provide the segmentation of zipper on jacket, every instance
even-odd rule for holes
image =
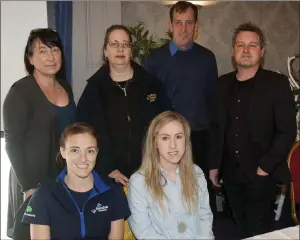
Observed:
[[[89,197],[85,202],[83,205],[82,210],[81,212],[76,202],[72,196],[66,185],[63,182],[62,184],[66,190],[69,195],[71,199],[74,203],[79,213],[80,217],[81,233],[81,238],[84,239],[86,234],[85,224],[84,217],[84,208],[87,202],[92,198],[98,195],[100,194],[97,194],[92,197]]]
[[[128,109],[127,93],[127,84],[128,86],[130,82],[128,82],[123,89],[118,83],[115,83],[116,85],[117,86],[121,89],[124,94],[125,98],[125,110],[128,122],[132,121],[131,120],[130,115]]]
[[[127,117],[128,122],[132,121],[131,120],[128,109],[128,107],[127,94],[125,94],[125,109]]]

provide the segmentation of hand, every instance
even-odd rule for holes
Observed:
[[[264,176],[270,175],[268,173],[264,171],[259,167],[257,169],[257,175]]]
[[[128,183],[129,179],[118,170],[116,170],[112,171],[108,176],[111,178],[114,178],[116,182],[118,182],[125,186],[128,186]]]
[[[34,193],[35,189],[30,189],[26,191],[23,193],[23,201],[25,202],[28,197],[29,197]]]
[[[211,171],[210,169],[209,176],[209,177],[212,182],[214,186],[219,188],[222,186],[219,184],[218,177],[218,169],[212,169]]]

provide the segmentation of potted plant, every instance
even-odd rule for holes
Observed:
[[[153,35],[149,35],[149,30],[145,30],[144,24],[145,23],[141,22],[140,23],[134,26],[128,28],[131,34],[133,39],[132,48],[133,59],[139,63],[143,63],[143,62],[145,58],[149,53],[151,49],[161,46],[161,44],[157,43],[153,40]]]

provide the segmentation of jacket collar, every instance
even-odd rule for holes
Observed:
[[[255,78],[253,80],[258,78],[258,76],[262,76],[261,75],[263,71],[264,70],[260,67],[259,67],[253,78]],[[232,72],[231,73],[233,78],[236,79],[236,75],[238,71],[237,70]]]
[[[109,76],[109,66],[108,64],[104,64],[94,75],[87,80],[88,83],[104,86],[102,85],[109,85],[111,84],[111,80]],[[140,82],[141,78],[140,76],[144,73],[142,72],[146,70],[144,70],[143,67],[133,61],[131,61],[131,65],[133,69],[134,73],[134,81]]]
[[[102,193],[110,189],[111,188],[107,185],[105,183],[98,174],[95,170],[92,171],[94,182],[94,187],[97,192],[101,194]],[[61,183],[65,184],[64,180],[67,173],[67,168],[64,168],[57,177],[56,180],[58,182],[63,182]]]

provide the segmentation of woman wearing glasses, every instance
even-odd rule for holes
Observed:
[[[159,113],[172,107],[163,87],[162,83],[147,72],[139,65],[132,61],[132,38],[130,33],[126,27],[121,25],[113,25],[107,29],[104,40],[103,53],[104,64],[91,78],[87,80],[87,84],[79,101],[77,107],[77,120],[88,123],[94,127],[97,133],[100,143],[100,147],[98,156],[99,160],[96,164],[95,170],[102,174],[107,175],[123,185],[127,186],[130,175],[137,170],[141,162],[141,144],[144,132],[147,128],[149,122]]]
[[[28,239],[29,233],[29,226],[21,224],[21,218],[28,200],[39,184],[44,182],[49,178],[55,177],[58,173],[58,169],[55,162],[56,154],[59,148],[59,137],[66,126],[75,120],[76,109],[71,89],[69,85],[62,76],[64,76],[64,58],[63,49],[60,38],[56,32],[51,29],[35,29],[30,33],[25,50],[24,57],[24,62],[28,75],[14,83],[7,94],[3,107],[4,128],[6,144],[6,150],[12,166],[10,174],[10,184],[8,216],[8,235],[15,239]]]

